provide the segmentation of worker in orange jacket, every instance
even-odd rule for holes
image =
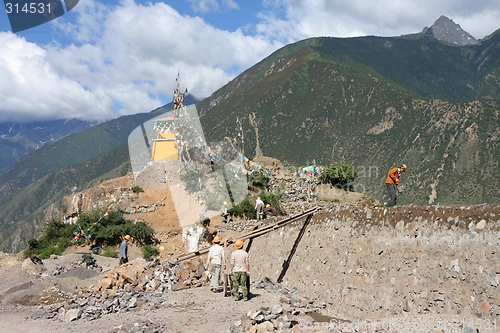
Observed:
[[[386,184],[389,195],[391,199],[391,203],[390,206],[395,206],[396,204],[397,195],[396,192],[396,188],[399,184],[399,178],[401,174],[402,173],[406,171],[407,167],[405,164],[401,164],[401,166],[392,168],[389,172],[387,177],[386,180]]]

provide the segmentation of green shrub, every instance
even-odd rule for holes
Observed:
[[[251,219],[255,219],[256,217],[255,205],[252,203],[248,197],[246,197],[243,201],[236,205],[230,208],[228,211],[229,214],[243,218]]]
[[[259,172],[255,172],[249,173],[248,180],[248,181],[251,186],[252,187],[257,188],[261,190],[266,190],[268,186],[270,178],[262,171]]]
[[[111,246],[105,246],[102,250],[102,256],[110,258],[118,258],[118,254],[116,248],[117,247]]]
[[[28,247],[23,253],[25,258],[26,258],[33,254],[37,255],[42,259],[47,259],[52,254],[60,255],[70,245],[74,226],[65,224],[60,221],[53,220],[47,223],[43,235],[38,239],[32,239],[28,241]]]
[[[36,239],[32,239],[28,241],[28,248],[30,249],[34,249],[32,250],[38,249],[38,248],[40,244],[40,242]]]
[[[283,212],[281,208],[280,201],[281,193],[262,192],[261,191],[260,196],[265,205],[269,204],[276,209],[277,215],[283,215]]]
[[[275,192],[266,192],[267,184],[270,179],[261,172],[256,177],[252,176],[249,176],[249,182],[252,182],[253,185],[261,185],[265,188],[258,193],[264,203],[265,204],[269,204],[275,208],[277,212],[277,215],[283,215],[283,211],[280,202],[280,198],[282,197],[285,186],[284,182],[280,184]],[[255,204],[247,197],[241,202],[228,210],[229,214],[239,217],[249,219],[255,219],[256,217]]]
[[[47,224],[42,236],[38,239],[33,239],[28,242],[28,248],[23,252],[26,258],[33,254],[37,255],[42,259],[46,259],[52,254],[60,255],[72,244],[87,244],[90,246],[108,246],[112,247],[121,243],[122,236],[129,234],[140,244],[149,244],[154,236],[154,231],[146,222],[134,222],[123,218],[122,212],[118,211],[114,211],[106,212],[106,210],[100,209],[79,215],[78,224],[69,225],[59,221],[52,221]],[[75,240],[75,236],[79,236],[80,240]],[[82,236],[82,230],[86,237]]]
[[[145,245],[142,247],[143,257],[144,259],[155,257],[159,255],[159,249],[153,246],[149,245]]]
[[[59,255],[61,255],[63,252],[65,250],[57,246],[51,245],[49,246],[44,248],[39,255],[40,259],[45,259],[49,258],[52,254]]]
[[[136,193],[144,192],[143,188],[137,185],[136,185],[131,188],[132,192],[138,194]]]
[[[350,186],[348,184],[353,181],[357,178],[357,173],[356,169],[353,165],[343,162],[341,163],[335,163],[330,165],[327,169],[323,171],[319,178],[322,183],[328,183],[334,186],[339,187],[345,189],[349,189]]]

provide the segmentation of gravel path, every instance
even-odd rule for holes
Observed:
[[[156,309],[140,309],[123,313],[108,314],[96,320],[91,321],[83,320],[78,320],[68,323],[50,319],[31,319],[41,311],[38,307],[32,307],[4,305],[0,309],[0,332],[34,333],[47,332],[122,332],[127,331],[134,325],[140,324],[148,321],[152,322],[151,327],[158,327],[160,332],[188,332],[192,333],[213,332],[227,332],[231,325],[240,319],[241,315],[264,306],[280,305],[278,293],[261,290],[256,290],[252,299],[247,302],[240,301],[236,302],[230,297],[223,297],[221,293],[212,293],[209,287],[197,288],[165,293],[157,296],[154,302],[161,305]]]

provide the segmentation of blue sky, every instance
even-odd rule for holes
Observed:
[[[0,10],[0,121],[28,121],[73,118],[100,121],[126,114],[149,111],[170,101],[177,71],[181,71],[182,83],[197,97],[206,97],[247,69],[284,45],[307,38],[320,36],[349,37],[369,35],[394,36],[419,32],[442,15],[449,17],[476,38],[482,38],[500,28],[500,2],[491,0],[450,0],[437,2],[433,0],[218,0],[121,1],[81,0],[73,10],[51,22],[16,34],[12,33],[5,11]]]

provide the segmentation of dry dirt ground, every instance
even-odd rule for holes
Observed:
[[[156,231],[155,236],[162,241],[158,247],[160,251],[160,258],[167,258],[172,255],[176,255],[186,252],[182,240],[182,228],[180,224],[172,197],[168,187],[164,185],[164,188],[144,188],[144,192],[140,192],[137,198],[134,199],[133,204],[137,206],[143,205],[147,206],[156,203],[161,203],[164,205],[157,205],[154,212],[149,212],[130,214],[123,216],[128,220],[136,220],[145,221]],[[110,192],[120,187],[131,187],[135,185],[133,178],[128,176],[106,181],[99,185],[99,190],[92,194],[92,190],[86,192],[88,197],[95,197],[96,202],[103,191],[101,188],[105,188],[104,192]],[[130,258],[138,258],[142,257],[142,252],[132,238],[129,249]],[[221,216],[216,216],[211,219],[208,229],[211,233],[216,230],[216,225],[221,224]],[[68,254],[91,250],[86,246],[80,247],[71,247],[63,253]]]
[[[66,297],[63,293],[51,294],[52,287],[69,293],[94,284],[102,275],[85,268],[75,268],[59,276],[47,277],[42,280],[30,275],[22,267],[22,260],[2,253],[0,260],[0,333],[47,332],[133,332],[133,326],[151,321],[153,326],[160,327],[159,332],[224,332],[245,313],[263,306],[279,305],[279,295],[257,290],[253,291],[253,298],[248,302],[236,302],[230,297],[223,297],[221,293],[212,293],[208,287],[203,287],[153,295],[157,309],[140,309],[123,313],[108,314],[96,320],[90,321],[81,319],[69,323],[51,319],[32,319],[39,313],[44,302],[63,302]],[[73,254],[45,260],[44,265],[49,270],[57,265],[61,265],[78,259],[79,255]],[[98,264],[106,269],[118,264],[117,260],[99,256],[95,256]]]
[[[230,326],[240,318],[242,314],[258,309],[262,306],[279,305],[279,295],[266,292],[253,291],[254,297],[248,302],[234,302],[231,297],[223,297],[221,293],[213,294],[208,286],[165,293],[157,297],[158,308],[105,315],[96,321],[78,320],[68,323],[50,319],[31,319],[39,313],[44,302],[62,302],[67,298],[51,291],[53,288],[73,294],[79,289],[91,286],[103,276],[104,272],[100,274],[85,268],[76,268],[59,276],[40,278],[23,268],[22,252],[15,256],[0,253],[0,333],[25,332],[130,332],[133,327],[150,320],[153,327],[161,327],[157,332],[227,332]],[[185,252],[182,240],[182,228],[179,223],[173,202],[168,189],[145,189],[133,203],[138,204],[149,204],[162,201],[166,205],[157,207],[154,213],[143,213],[129,214],[124,217],[131,220],[145,220],[156,230],[156,235],[163,241],[159,246],[161,261]],[[56,266],[63,266],[70,262],[79,260],[82,252],[89,252],[89,246],[69,247],[60,258],[44,260],[44,266],[49,270]],[[118,259],[108,258],[96,255],[97,264],[106,270],[114,266],[118,266]],[[126,176],[103,184],[111,189],[120,186],[132,186]],[[130,260],[142,260],[142,250],[132,242],[129,248]],[[217,224],[221,223],[220,217],[214,217],[208,227],[209,231],[214,231]]]

